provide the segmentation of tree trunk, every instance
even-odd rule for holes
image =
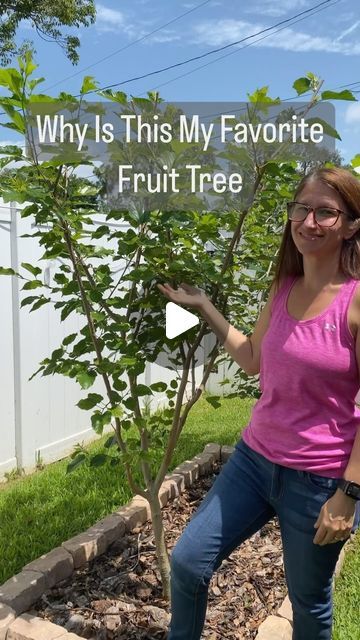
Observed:
[[[171,601],[170,600],[170,566],[168,554],[165,541],[165,537],[160,502],[158,496],[153,495],[148,497],[150,506],[152,519],[152,526],[154,534],[158,567],[160,572],[164,599]]]

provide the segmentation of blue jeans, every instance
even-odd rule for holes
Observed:
[[[293,611],[293,640],[331,640],[332,616],[332,577],[338,557],[344,542],[331,543],[323,546],[312,543],[316,532],[314,526],[322,506],[336,490],[338,480],[284,467],[273,463],[254,451],[241,440],[235,449],[174,548],[171,559],[172,616],[168,640],[200,640],[206,614],[208,586],[213,573],[231,552],[268,522],[274,515],[278,516],[281,532],[286,580]],[[360,501],[357,506],[353,532],[357,528],[360,518]]]

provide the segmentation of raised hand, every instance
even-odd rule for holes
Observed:
[[[164,294],[167,299],[176,304],[183,305],[197,309],[201,309],[208,299],[203,290],[185,283],[181,283],[177,290],[167,283],[166,283],[157,285],[160,291]]]

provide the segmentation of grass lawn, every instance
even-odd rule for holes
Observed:
[[[66,539],[80,532],[131,499],[131,493],[127,487],[121,466],[111,468],[107,466],[94,469],[83,466],[68,475],[64,474],[68,461],[64,460],[47,466],[44,470],[0,486],[0,584],[19,571],[27,563],[60,544]],[[207,442],[234,445],[249,418],[253,399],[240,399],[222,400],[221,408],[215,409],[202,398],[193,409],[179,441],[176,453],[172,462],[171,468],[199,453]],[[334,631],[333,640],[360,640],[359,623],[360,597],[360,532],[356,537],[347,555],[341,576],[336,582]],[[92,452],[98,452],[108,435],[90,446]]]

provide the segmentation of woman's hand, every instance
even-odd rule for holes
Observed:
[[[173,289],[167,282],[164,285],[160,284],[157,285],[160,291],[172,302],[176,304],[188,306],[200,310],[208,299],[205,293],[200,289],[182,282],[178,289]]]
[[[318,518],[314,526],[318,530],[312,542],[321,546],[329,543],[333,543],[342,540],[346,540],[350,535],[354,523],[356,503],[352,498],[347,496],[338,488],[335,493],[322,507]]]

